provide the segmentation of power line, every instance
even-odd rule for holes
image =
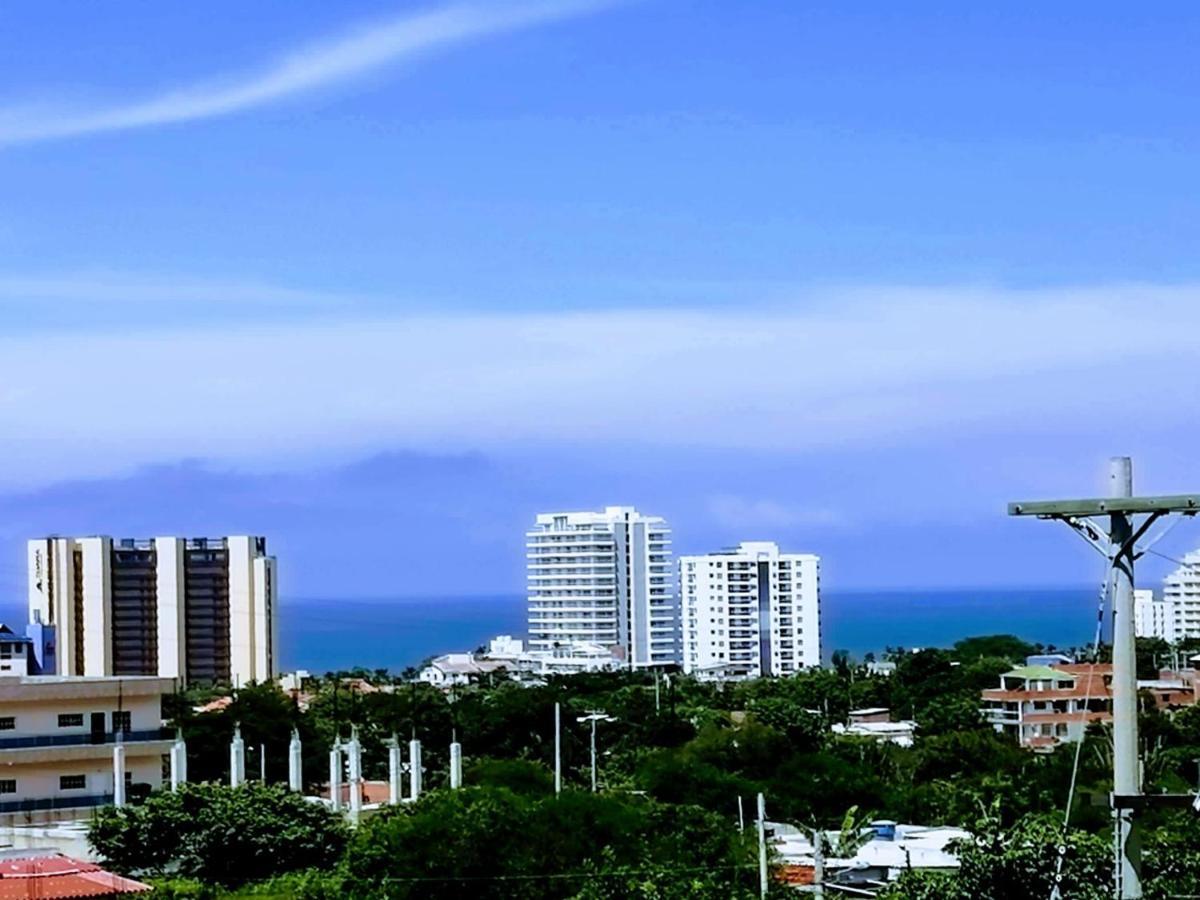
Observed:
[[[1052,891],[1049,900],[1058,900],[1061,896],[1060,886],[1067,848],[1066,842],[1074,799],[1081,756],[1085,738],[1088,710],[1091,700],[1091,693],[1102,634],[1105,611],[1108,605],[1112,579],[1109,561],[1106,559],[1103,579],[1100,590],[1091,662],[1089,666],[1087,686],[1080,715],[1081,732],[1076,744],[1062,829],[1063,835],[1058,850]]]

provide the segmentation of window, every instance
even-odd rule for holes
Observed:
[[[71,714],[59,714],[57,718],[59,728],[83,727],[83,713],[73,713]]]
[[[0,794],[16,794],[16,779],[0,779]]]
[[[128,733],[132,730],[131,725],[131,711],[114,711],[112,714],[113,732]]]
[[[76,775],[66,775],[60,776],[60,790],[81,790],[86,788],[86,775],[82,774]]]
[[[0,717],[0,731],[7,730],[15,730],[15,717],[11,716]]]

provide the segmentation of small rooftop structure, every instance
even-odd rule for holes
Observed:
[[[891,721],[890,712],[889,708],[879,707],[872,707],[853,710],[848,711],[848,719],[850,724],[874,723]]]
[[[1030,655],[1026,657],[1025,662],[1026,666],[1046,666],[1069,665],[1075,662],[1074,657],[1059,653],[1044,653]]]
[[[106,871],[97,864],[80,861],[53,850],[0,850],[0,900],[23,900],[34,897],[44,900],[63,900],[86,897],[116,897],[152,891],[152,886]]]

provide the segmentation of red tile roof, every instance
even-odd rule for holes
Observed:
[[[97,865],[76,860],[59,853],[40,853],[30,850],[31,856],[0,857],[0,900],[24,900],[34,897],[44,900],[65,900],[88,897],[114,897],[152,891],[151,886],[107,872]]]

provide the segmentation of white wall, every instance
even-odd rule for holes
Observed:
[[[245,685],[255,680],[255,644],[253,539],[248,536],[229,536],[227,540],[229,567],[230,675],[234,687]]]
[[[90,537],[77,540],[82,553],[84,610],[83,608],[83,624],[84,676],[103,676],[112,674],[111,659],[111,539],[107,537]]]
[[[158,675],[171,678],[186,677],[186,632],[184,564],[183,540],[175,537],[156,537],[154,541],[156,556],[156,583]]]
[[[259,682],[273,679],[275,672],[274,647],[274,636],[277,630],[275,599],[276,591],[276,561],[270,557],[258,557],[253,562],[253,678]]]

